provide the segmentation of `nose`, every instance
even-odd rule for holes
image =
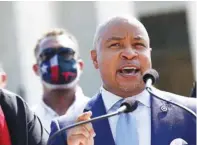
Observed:
[[[121,58],[124,59],[129,60],[134,58],[138,56],[137,52],[131,48],[127,48],[122,51],[124,52],[121,52]]]

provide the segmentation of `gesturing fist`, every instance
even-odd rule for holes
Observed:
[[[95,135],[96,135],[94,131],[91,123],[86,124],[82,125],[69,129],[67,132],[67,141],[68,145],[94,145],[94,141],[93,137],[95,137]],[[76,121],[77,122],[89,120],[92,115],[92,112],[90,111],[88,112],[86,112],[79,116]]]

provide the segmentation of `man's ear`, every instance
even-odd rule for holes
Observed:
[[[0,77],[1,80],[0,81],[0,86],[1,88],[5,88],[7,84],[7,74],[3,72],[3,73],[0,74],[1,79]]]
[[[94,67],[97,69],[98,69],[98,65],[97,56],[97,51],[95,50],[91,50],[91,56],[93,63]]]
[[[33,68],[34,73],[38,76],[40,75],[39,68],[38,64],[34,64],[32,68]]]

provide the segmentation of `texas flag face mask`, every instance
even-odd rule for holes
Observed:
[[[50,53],[50,49],[47,49],[45,52],[44,57],[40,64],[40,73],[43,81],[47,83],[47,84],[58,85],[62,86],[63,85],[67,85],[71,83],[77,78],[78,72],[77,64],[75,59],[70,57],[68,49],[71,49],[69,48],[61,48],[63,49],[58,48],[58,52],[55,52],[54,54],[54,50],[57,51],[56,49],[51,49],[52,50]]]

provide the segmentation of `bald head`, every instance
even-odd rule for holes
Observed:
[[[110,92],[119,96],[124,97],[134,96],[134,95],[138,94],[144,90],[145,85],[144,85],[142,77],[145,71],[146,71],[152,67],[151,58],[151,51],[148,33],[142,23],[137,20],[137,19],[133,17],[122,16],[118,16],[110,19],[104,23],[99,26],[96,32],[94,42],[94,50],[91,51],[91,55],[93,63],[95,68],[99,70],[102,80],[104,88]],[[133,66],[136,70],[138,71],[133,71]]]
[[[100,41],[103,36],[110,32],[112,34],[110,35],[114,35],[118,36],[114,30],[113,31],[114,27],[117,31],[121,29],[124,29],[124,25],[125,27],[125,31],[126,29],[127,33],[133,33],[133,37],[136,37],[136,39],[144,39],[146,41],[148,48],[150,44],[150,42],[149,37],[146,29],[142,23],[134,17],[130,16],[115,16],[117,17],[113,17],[103,23],[99,25],[97,29],[94,37],[93,48],[96,49],[98,48],[97,43],[98,45]],[[126,27],[129,26],[130,30],[128,30],[127,32]],[[120,33],[119,35],[121,35]]]
[[[142,23],[137,20],[137,19],[133,17],[123,16],[117,16],[110,19],[99,26],[96,32],[94,42],[94,48],[91,52],[91,57],[95,68],[99,70],[102,80],[104,88],[110,92],[119,96],[124,97],[134,96],[134,95],[138,94],[144,90],[145,85],[144,85],[142,77],[145,71],[146,71],[152,67],[151,58],[151,51],[148,33]],[[138,71],[133,71],[133,66],[136,70]]]

